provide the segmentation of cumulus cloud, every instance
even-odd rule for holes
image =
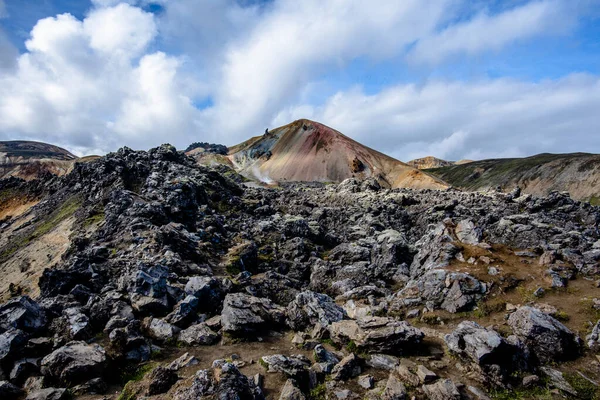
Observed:
[[[561,79],[533,83],[503,79],[464,83],[454,82],[431,82],[421,86],[411,84],[394,86],[374,95],[367,95],[359,88],[335,94],[321,107],[302,106],[298,108],[289,108],[275,119],[281,121],[307,116],[321,121],[370,146],[404,160],[430,155],[452,159],[473,158],[477,159],[500,156],[523,156],[543,152],[571,152],[600,148],[600,138],[595,131],[600,123],[600,115],[594,111],[600,108],[600,77],[590,75],[574,74]]]
[[[451,26],[438,33],[433,34],[418,41],[415,47],[408,55],[409,60],[416,62],[438,63],[448,57],[462,53],[475,54],[480,52],[499,49],[515,41],[527,39],[539,35],[558,34],[570,28],[575,24],[577,7],[560,0],[548,0],[531,2],[495,15],[490,15],[485,12],[479,13],[469,21]]]
[[[169,140],[182,144],[187,142],[195,120],[194,111],[184,85],[178,81],[179,60],[161,53],[143,54],[158,32],[152,14],[126,4],[120,4],[113,7],[94,10],[82,22],[68,13],[38,21],[26,43],[27,52],[19,57],[16,71],[0,75],[0,135],[1,139],[35,138],[66,145],[87,152],[104,152],[122,145],[144,148]]]

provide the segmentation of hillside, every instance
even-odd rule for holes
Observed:
[[[386,155],[365,146],[322,124],[307,120],[298,120],[273,130],[262,136],[254,137],[245,142],[230,148],[229,156],[235,168],[244,176],[266,182],[298,182],[302,181],[339,182],[349,178],[355,178],[361,180],[372,177],[385,187],[431,188],[440,189],[447,187],[445,183]]]
[[[36,178],[45,173],[50,173],[56,175],[63,175],[67,173],[72,169],[73,162],[78,158],[66,150],[56,146],[40,142],[26,141],[5,141],[0,143],[0,178],[12,176],[22,178],[27,180]]]
[[[589,200],[596,203],[600,203],[600,155],[581,153],[569,154],[541,154],[525,158],[494,159],[477,161],[471,163],[426,170],[428,172],[461,189],[476,191],[499,187],[505,190],[511,190],[518,185],[526,193],[538,195],[545,195],[553,191],[568,191],[573,198],[581,200]]]

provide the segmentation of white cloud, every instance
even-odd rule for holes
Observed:
[[[247,129],[257,130],[283,107],[289,104],[309,81],[326,68],[339,69],[354,59],[363,56],[380,60],[398,54],[406,46],[431,30],[442,17],[448,1],[440,0],[425,2],[414,0],[382,2],[376,7],[367,2],[339,0],[324,1],[318,0],[297,1],[293,0],[283,0],[275,3],[263,16],[255,28],[244,40],[229,47],[222,71],[222,82],[215,95],[218,107],[213,116],[215,126],[241,140]]]
[[[404,160],[430,155],[452,159],[504,156],[523,156],[543,152],[597,151],[600,147],[600,137],[596,131],[600,123],[600,115],[595,110],[600,109],[600,77],[575,74],[558,80],[533,83],[500,79],[469,83],[451,82],[431,82],[421,86],[411,84],[392,87],[374,95],[366,95],[359,88],[335,94],[321,107],[300,106],[287,109],[275,119],[279,122],[304,117],[319,120],[370,146]]]
[[[156,33],[153,16],[129,5],[121,4],[111,8],[93,10],[83,22],[68,14],[38,21],[26,43],[28,52],[20,56],[15,72],[0,75],[0,135],[1,139],[34,138],[92,152],[104,152],[125,145],[143,148],[169,141],[182,145],[188,141],[195,119],[193,109],[184,85],[179,85],[179,61],[162,53],[148,54],[137,60],[144,52]],[[111,36],[106,36],[106,27],[110,27]]]
[[[96,51],[104,53],[109,56],[119,53],[121,55],[132,57],[138,56],[156,36],[157,30],[152,14],[144,12],[138,8],[129,6],[125,4],[116,5],[118,6],[98,10],[92,13],[84,22],[84,30],[90,40],[90,47]]]
[[[482,12],[470,20],[450,26],[442,31],[419,40],[415,47],[408,55],[409,60],[416,62],[438,63],[448,57],[465,53],[471,55],[490,50],[497,50],[515,41],[532,38],[539,35],[560,34],[575,25],[578,8],[561,0],[547,0],[545,1],[533,1],[495,15]]]

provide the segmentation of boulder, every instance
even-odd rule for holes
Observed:
[[[236,366],[223,360],[216,360],[213,364],[213,374],[217,383],[215,391],[215,398],[220,399],[239,399],[258,400],[264,398],[262,390],[254,384],[254,380],[243,375]]]
[[[204,345],[211,345],[216,343],[219,339],[219,335],[212,330],[204,323],[193,325],[186,329],[180,332],[178,337],[178,341],[184,343],[189,346]]]
[[[197,297],[190,295],[188,295],[176,305],[171,313],[164,319],[168,322],[180,328],[185,328],[191,323],[195,322],[199,318],[197,313],[199,306],[199,301]]]
[[[47,388],[43,389],[37,390],[28,394],[25,400],[67,400],[71,397],[67,389],[61,388]]]
[[[13,328],[22,330],[26,332],[36,332],[42,329],[46,326],[47,320],[45,313],[37,303],[27,296],[21,296],[12,299],[0,306],[0,329],[5,330]]]
[[[463,243],[472,245],[476,245],[480,243],[482,238],[482,230],[476,227],[472,220],[468,219],[465,219],[458,222],[455,228],[455,233],[458,239]]]
[[[153,338],[161,342],[166,342],[176,337],[180,330],[180,329],[173,325],[161,319],[155,318],[151,318],[147,326],[148,335]]]
[[[288,379],[284,385],[281,391],[280,395],[279,400],[306,400],[306,397],[298,387],[296,382],[292,379]]]
[[[285,309],[275,304],[268,299],[256,297],[240,293],[228,294],[225,298],[223,308],[221,315],[221,323],[224,331],[230,334],[238,335],[253,334],[263,331],[275,329],[281,326],[285,320]]]
[[[215,277],[195,276],[190,278],[185,287],[185,294],[196,297],[198,300],[198,309],[202,311],[213,311],[219,308],[223,297],[223,292],[219,281]],[[192,305],[193,301],[190,298],[189,305]]]
[[[27,341],[27,335],[23,332],[17,329],[11,328],[5,332],[0,334],[0,365],[4,365],[11,360],[13,360],[22,354],[23,347]]]
[[[148,387],[147,394],[151,396],[159,394],[166,393],[179,379],[176,372],[171,369],[160,366],[152,371],[149,377],[150,382]]]
[[[71,384],[79,383],[101,375],[104,371],[107,361],[104,349],[97,344],[89,345],[84,342],[75,341],[67,344],[61,347],[42,359],[41,364],[41,371],[43,375]]]
[[[344,317],[344,310],[340,307],[327,295],[310,291],[305,291],[298,294],[294,300],[287,307],[286,313],[288,325],[294,330],[298,331],[313,327],[317,322],[326,328],[333,322],[341,321]]]
[[[293,379],[302,387],[308,383],[308,369],[310,366],[309,360],[302,356],[285,356],[281,354],[277,354],[275,355],[265,356],[261,357],[260,363],[271,373],[283,373],[288,377]]]
[[[398,321],[394,319],[385,317],[368,317],[363,319],[353,320],[344,320],[332,323],[330,329],[331,339],[338,344],[346,344],[352,341],[357,347],[360,350],[377,353],[402,353],[408,350],[414,350],[421,342],[424,336],[423,332],[404,321]]]
[[[339,363],[340,361],[337,356],[330,352],[325,349],[323,345],[319,344],[314,348],[314,356],[315,360],[318,364],[321,371],[327,374],[331,372],[335,365]]]
[[[0,381],[0,399],[7,400],[16,400],[20,398],[24,395],[24,390],[7,381]]]
[[[355,377],[359,375],[362,371],[361,366],[361,361],[353,352],[351,354],[345,357],[338,363],[334,367],[332,371],[332,379],[337,381],[342,380],[347,380]]]
[[[433,400],[461,400],[461,395],[458,389],[454,383],[449,379],[444,379],[437,382],[433,384],[427,385],[423,385],[422,388],[428,399]]]
[[[86,314],[82,312],[81,308],[77,307],[72,307],[65,309],[63,313],[68,323],[68,329],[69,337],[73,340],[84,340],[90,337],[92,332],[91,327],[90,321]]]
[[[404,385],[394,374],[390,374],[387,381],[384,389],[381,395],[381,400],[405,400],[407,397],[407,391]]]
[[[570,359],[576,357],[579,353],[579,343],[577,337],[565,326],[554,318],[532,307],[523,306],[509,316],[508,323],[516,336],[520,338],[538,360],[543,363],[552,361]]]
[[[589,348],[593,349],[598,347],[600,344],[600,319],[595,325],[592,330],[590,334],[586,337],[587,344]]]
[[[452,333],[445,335],[444,339],[449,350],[453,353],[462,357],[467,358],[471,361],[481,366],[493,364],[506,365],[510,364],[515,350],[505,339],[496,332],[482,327],[476,323],[471,321],[462,321]]]

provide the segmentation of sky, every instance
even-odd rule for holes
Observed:
[[[38,140],[62,146],[79,155],[102,154],[126,146],[144,150],[168,142],[181,149],[193,142],[204,141],[232,145],[302,117],[319,121],[362,143],[404,161],[429,155],[451,160],[526,156],[541,153],[600,152],[600,0],[212,0],[0,0],[0,140]]]

